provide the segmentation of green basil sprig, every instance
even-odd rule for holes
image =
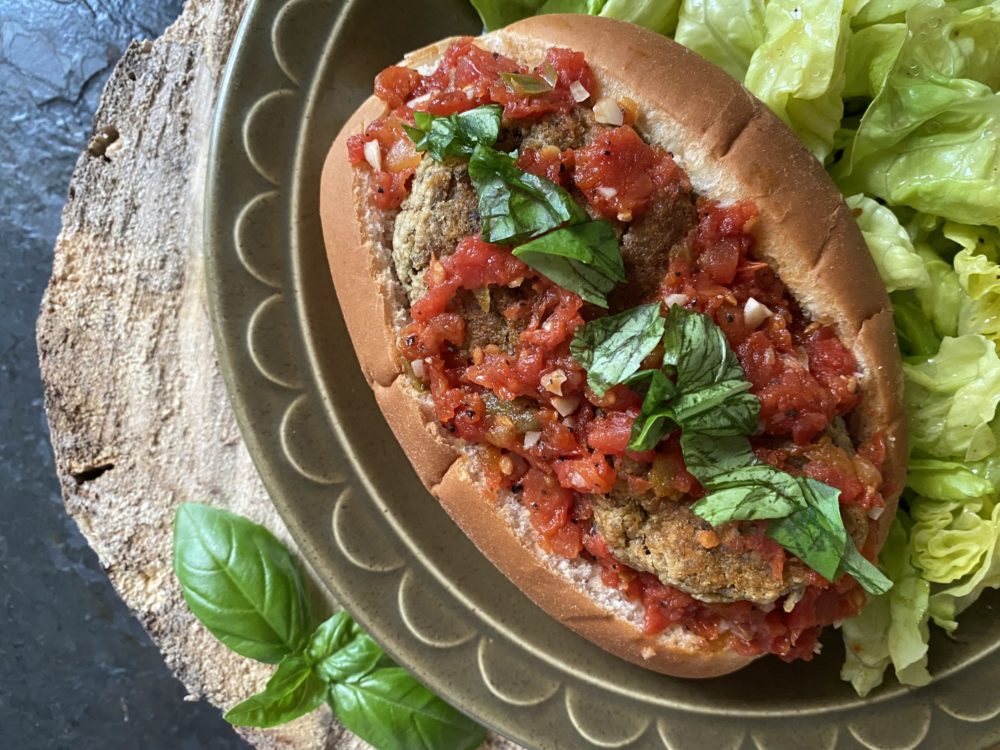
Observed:
[[[619,283],[626,281],[625,272],[616,234],[612,226],[606,221],[588,221],[550,232],[514,249],[513,254],[557,284],[578,294],[586,301],[604,308],[608,306],[606,295]]]
[[[414,126],[404,125],[404,129],[409,137],[414,143],[416,151],[429,153],[436,161],[443,162],[449,156],[470,157],[477,145],[492,146],[496,143],[500,133],[503,109],[500,105],[485,105],[464,112],[443,116],[438,116],[419,111],[414,113]]]
[[[659,302],[632,308],[621,313],[596,319],[577,329],[570,345],[571,355],[586,369],[588,385],[594,393],[600,397],[611,387],[623,382],[638,370],[642,362],[656,347],[663,337],[665,322],[661,314]]]
[[[515,156],[492,149],[500,133],[503,109],[497,105],[488,105],[442,117],[419,111],[414,114],[414,126],[403,126],[418,152],[427,152],[438,162],[450,157],[469,157],[469,177],[476,191],[483,239],[489,242],[514,245],[522,243],[513,253],[557,284],[578,294],[586,301],[607,308],[606,296],[625,276],[617,236],[611,224],[605,221],[590,221],[587,213],[565,189],[551,181],[517,168]],[[507,85],[540,85],[551,88],[541,77],[511,75]]]
[[[230,709],[224,718],[238,726],[270,727],[292,721],[328,702],[344,726],[380,750],[473,750],[485,740],[485,730],[430,692],[391,660],[344,611],[315,626],[303,577],[291,553],[266,529],[240,516],[204,505],[185,503],[178,508],[174,529],[174,568],[186,602],[210,632],[237,653],[278,666],[264,690]]]
[[[473,150],[468,167],[470,178],[477,193],[483,240],[494,243],[515,244],[541,235],[566,223],[580,224],[589,218],[584,210],[565,189],[546,179],[517,168],[514,157],[480,144]]]
[[[756,431],[760,405],[721,329],[708,316],[677,306],[671,307],[661,327],[656,327],[651,306],[659,318],[659,305],[641,307],[589,323],[575,336],[571,353],[588,371],[588,383],[595,378],[604,388],[623,382],[646,385],[646,393],[628,445],[630,451],[652,450],[667,434],[679,428],[686,467],[709,493],[692,506],[692,512],[715,526],[735,521],[769,520],[767,535],[830,581],[845,572],[855,577],[869,593],[884,593],[892,583],[857,551],[843,524],[839,506],[839,490],[807,477],[794,477],[756,459],[747,436]],[[662,329],[663,369],[636,372],[640,362],[659,342],[652,335]]]

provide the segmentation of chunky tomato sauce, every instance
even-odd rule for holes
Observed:
[[[409,183],[421,158],[403,129],[403,123],[412,125],[414,112],[422,111],[437,115],[448,115],[488,104],[501,104],[507,120],[529,119],[570,110],[577,106],[570,88],[575,82],[589,92],[596,92],[596,81],[582,54],[559,48],[549,50],[544,63],[531,70],[504,56],[481,49],[468,38],[453,43],[447,50],[435,71],[425,76],[410,68],[395,66],[387,68],[376,77],[375,93],[389,107],[387,114],[371,123],[363,133],[351,137],[347,143],[351,165],[365,165],[373,171],[374,202],[381,209],[397,209],[408,193]],[[535,74],[552,80],[552,90],[541,94],[518,94],[503,82],[501,73]],[[374,165],[365,155],[365,143],[378,142],[379,156]]]
[[[629,453],[626,447],[643,399],[628,387],[616,386],[599,398],[586,387],[586,373],[568,352],[574,330],[602,312],[532,270],[503,247],[472,236],[461,240],[453,254],[432,261],[425,277],[427,292],[411,306],[412,323],[400,334],[400,349],[429,389],[439,422],[449,433],[483,447],[483,469],[491,490],[513,492],[527,510],[544,548],[568,558],[584,557],[601,565],[604,583],[645,606],[645,631],[652,635],[673,624],[747,654],[774,653],[786,659],[811,658],[821,627],[858,613],[865,594],[850,576],[831,583],[811,573],[803,596],[792,606],[766,609],[747,602],[708,604],[618,562],[594,527],[588,495],[610,493],[626,456],[646,468],[625,478],[632,491],[688,503],[705,492],[686,469],[676,433],[649,452]],[[696,205],[698,221],[688,241],[674,246],[658,293],[663,305],[681,304],[710,315],[725,333],[760,401],[760,431],[752,440],[758,458],[793,474],[810,476],[839,489],[841,505],[873,511],[882,506],[880,470],[885,451],[879,437],[850,453],[828,436],[828,428],[858,404],[857,362],[832,329],[807,320],[769,264],[754,257],[756,209],[749,201],[724,205],[700,197]],[[529,120],[578,107],[569,89],[575,81],[594,94],[597,84],[581,54],[552,48],[535,73],[558,77],[551,91],[538,95],[518,95],[502,82],[501,72],[530,72],[513,61],[462,40],[451,46],[437,69],[426,76],[399,66],[386,69],[376,80],[376,90],[389,112],[349,141],[350,162],[373,171],[374,202],[382,208],[399,207],[420,157],[401,128],[419,110],[443,115],[490,103],[503,105],[505,120]],[[629,124],[603,130],[590,145],[576,150],[547,147],[520,153],[519,167],[576,190],[596,214],[623,223],[641,216],[658,199],[692,190],[687,175],[664,149],[646,144]],[[499,312],[518,332],[515,345],[506,350],[495,344],[467,346],[468,330],[457,301],[462,293],[504,288],[526,292]],[[773,575],[780,580],[788,555],[765,535],[766,522],[703,533],[706,548],[732,537],[770,562]],[[756,324],[744,312],[751,298],[770,313]],[[380,170],[365,156],[365,144],[378,142]]]

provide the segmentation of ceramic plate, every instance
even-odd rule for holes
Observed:
[[[616,659],[567,630],[534,606],[483,558],[422,487],[385,424],[362,377],[342,321],[328,272],[318,218],[318,184],[322,162],[339,126],[370,91],[374,74],[409,51],[447,35],[479,32],[478,21],[466,0],[354,2],[270,0],[252,3],[234,46],[218,107],[207,187],[208,290],[222,370],[247,444],[270,494],[305,556],[335,595],[396,659],[458,708],[524,745],[541,748],[621,748],[673,750],[772,750],[986,748],[1000,741],[1000,658],[993,606],[1000,598],[988,596],[963,618],[957,642],[939,636],[932,646],[934,683],[914,691],[890,684],[862,701],[837,676],[843,653],[836,632],[828,633],[823,654],[813,662],[788,665],[769,657],[732,676],[705,681],[684,681],[657,675]]]

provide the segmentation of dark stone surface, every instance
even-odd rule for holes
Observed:
[[[182,0],[0,0],[0,321],[0,747],[21,750],[60,748],[126,748],[192,750],[245,747],[211,705],[183,702],[184,689],[168,672],[157,649],[114,592],[94,555],[63,508],[47,435],[33,331],[41,296],[51,270],[52,251],[72,166],[87,142],[102,87],[119,56],[132,38],[155,38],[181,12]]]

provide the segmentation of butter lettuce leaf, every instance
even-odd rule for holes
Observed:
[[[766,5],[763,0],[686,0],[681,4],[675,40],[720,67],[737,80],[743,81],[754,51],[764,42],[765,34],[764,18]]]
[[[918,496],[910,500],[909,507],[914,523],[911,534],[912,560],[923,572],[925,579],[937,583],[951,583],[975,571],[986,553],[992,548],[995,538],[991,517],[994,503],[987,498],[969,498],[958,500],[944,500]]]
[[[954,257],[953,262],[959,283],[968,298],[961,308],[959,319],[959,330],[964,333],[979,333],[990,338],[996,343],[1000,338],[1000,266],[997,261],[1000,253],[1000,231],[992,227],[981,226],[977,227],[948,223],[943,228],[944,236],[963,247]]]
[[[676,27],[680,0],[471,0],[472,5],[478,12],[487,30],[493,30],[530,16],[555,13],[572,13],[596,15],[627,21],[666,35],[671,35]]]
[[[975,602],[986,588],[1000,588],[1000,502],[993,507],[990,519],[993,535],[993,543],[984,556],[977,570],[954,585],[933,594],[930,603],[930,613],[937,625],[953,635],[958,625],[956,617]]]
[[[796,132],[812,153],[822,162],[832,150],[834,136],[843,115],[842,93],[844,88],[847,44],[850,35],[849,14],[844,14],[844,0],[771,0],[765,8],[765,41],[753,53],[743,84],[767,105]]]
[[[944,338],[937,354],[918,364],[904,363],[905,399],[908,415],[908,429],[912,448],[932,456],[976,461],[987,457],[997,449],[997,441],[991,427],[1000,398],[1000,360],[992,342],[978,334]]]
[[[956,336],[959,332],[959,321],[962,309],[967,303],[968,298],[961,286],[959,278],[953,266],[938,255],[929,244],[917,242],[915,246],[917,252],[923,260],[930,282],[927,286],[917,289],[915,294],[923,311],[930,321],[935,332],[939,337]]]
[[[858,616],[844,621],[842,628],[846,649],[846,658],[840,676],[851,683],[860,696],[865,696],[882,682],[885,669],[891,662],[901,683],[915,686],[928,684],[931,678],[927,670],[927,652],[930,585],[911,563],[905,512],[900,514],[894,521],[880,556],[880,566],[895,584],[887,594],[870,598],[868,604]]]
[[[501,28],[511,23],[537,14],[541,8],[545,4],[545,0],[471,0],[471,4],[479,14],[483,22],[485,29],[489,31]]]
[[[1000,7],[997,3],[964,11],[937,3],[920,3],[906,11],[906,37],[884,85],[865,112],[853,141],[835,173],[844,192],[862,192],[882,198],[893,205],[905,205],[962,223],[1000,225],[1000,96],[996,92],[1000,70]]]
[[[880,23],[857,31],[849,39],[845,67],[845,86],[843,94],[844,98],[861,97],[872,99],[882,90],[895,62],[906,36],[906,26],[902,23]]]
[[[677,25],[678,13],[681,4],[680,0],[606,0],[598,15],[634,23],[665,35],[672,35]]]
[[[863,195],[859,194],[845,198],[847,204],[852,210],[871,253],[883,282],[889,292],[924,287],[930,285],[930,278],[923,260],[916,251],[906,230],[890,209]]]
[[[926,458],[911,458],[908,464],[907,486],[919,495],[940,500],[959,501],[979,498],[993,493],[995,489],[989,478],[977,473],[967,465],[956,461],[948,461]]]

